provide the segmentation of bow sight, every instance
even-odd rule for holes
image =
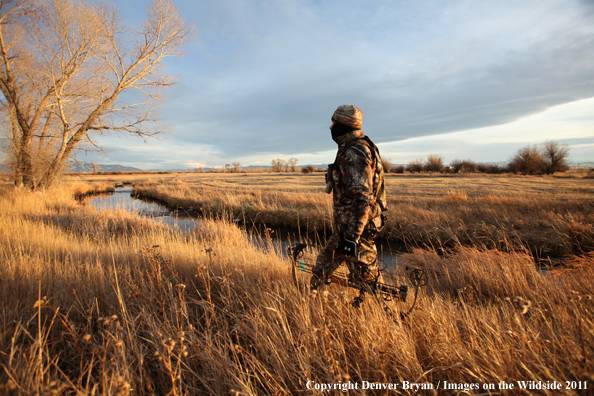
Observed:
[[[380,277],[372,284],[356,280],[349,276],[342,274],[335,273],[330,276],[328,281],[344,287],[348,287],[374,295],[388,314],[393,317],[393,313],[387,303],[390,302],[400,302],[405,303],[408,297],[409,285],[403,285],[397,286],[393,277],[386,270],[386,266],[380,270]],[[294,243],[287,248],[287,252],[292,258],[292,276],[294,283],[299,290],[305,291],[308,286],[302,282],[299,281],[297,273],[312,274],[313,265],[305,262],[304,257],[305,250],[308,245],[303,243]],[[405,313],[400,312],[400,318],[403,319],[408,316],[413,309],[417,300],[419,288],[428,284],[428,277],[426,271],[408,266],[404,269],[409,272],[408,281],[414,288],[414,300],[408,311]]]

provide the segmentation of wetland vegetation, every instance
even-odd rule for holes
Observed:
[[[291,224],[297,218],[301,228],[320,230],[329,226],[330,200],[323,192],[323,175],[182,174],[137,176],[133,181],[123,176],[73,176],[43,193],[5,187],[0,194],[0,311],[0,391],[4,394],[249,394],[314,394],[307,383],[371,382],[462,383],[492,384],[520,381],[580,381],[592,387],[594,345],[592,225],[592,180],[547,177],[389,176],[390,218],[384,238],[406,242],[408,252],[402,255],[402,263],[427,269],[431,282],[422,291],[416,308],[406,321],[393,321],[372,298],[359,311],[351,307],[352,292],[333,285],[317,296],[299,293],[291,282],[288,259],[279,252],[249,243],[240,225],[228,220],[244,215],[246,220]],[[123,211],[98,211],[75,201],[75,195],[129,181],[140,191],[152,192],[172,206],[202,208],[205,215],[198,228],[186,233]],[[534,250],[565,255],[565,266],[542,274],[535,263]]]

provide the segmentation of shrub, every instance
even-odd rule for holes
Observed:
[[[381,157],[381,161],[384,171],[385,172],[387,173],[391,171],[392,166],[391,164],[391,160],[386,158]]]
[[[513,173],[532,174],[538,174],[543,172],[544,164],[542,156],[537,147],[528,145],[518,150],[508,165],[508,169]]]
[[[470,160],[465,160],[461,162],[461,167],[460,172],[465,173],[474,173],[476,170],[476,163]]]
[[[482,173],[491,174],[497,174],[502,173],[502,168],[497,165],[488,164],[480,163],[481,164],[477,164],[477,171]]]
[[[421,159],[415,159],[417,160],[410,161],[406,168],[406,170],[412,173],[418,172],[419,174],[423,169],[423,162],[425,162]]]
[[[450,164],[449,166],[453,173],[457,173],[461,171],[463,161],[462,161],[458,159],[454,159]]]
[[[316,169],[313,165],[308,165],[304,167],[302,167],[301,171],[306,174],[313,173],[317,170]]]
[[[435,154],[432,154],[428,156],[427,160],[424,165],[424,170],[428,172],[439,172],[443,171],[444,167],[443,161],[443,157],[439,155]]]

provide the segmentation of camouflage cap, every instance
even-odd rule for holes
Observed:
[[[363,112],[357,107],[350,104],[339,106],[332,116],[332,121],[355,128],[360,129],[362,125]]]

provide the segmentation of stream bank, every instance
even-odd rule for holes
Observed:
[[[160,202],[134,195],[132,185],[122,185],[116,187],[112,193],[103,193],[88,197],[83,201],[97,210],[124,210],[180,230],[186,232],[200,226],[200,218],[204,215],[202,211],[191,207],[183,209],[172,209]],[[245,224],[241,218],[231,220],[243,228],[249,241],[261,247],[270,248],[267,244],[272,243],[275,250],[285,252],[287,247],[294,242],[303,242],[322,248],[331,234],[325,230],[321,233],[310,233],[285,227],[274,227],[270,228],[261,223]],[[407,251],[403,247],[383,240],[376,241],[379,258],[389,266],[398,265],[399,255]]]

